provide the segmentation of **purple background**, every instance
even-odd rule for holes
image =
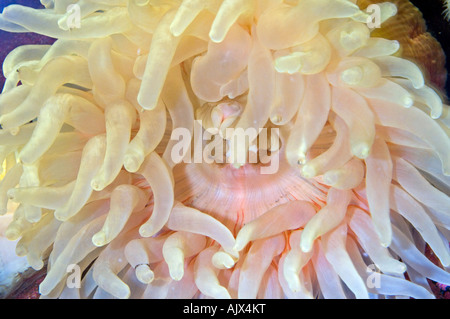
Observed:
[[[40,35],[32,33],[11,33],[5,32],[0,30],[0,65],[2,65],[4,60],[8,53],[12,51],[16,47],[27,44],[50,44],[54,42],[54,39]],[[39,8],[43,8],[39,0],[0,0],[0,11],[3,11],[3,8],[11,4],[16,4],[25,5],[29,7]],[[2,72],[0,72],[0,88],[3,88],[4,83],[5,79]]]

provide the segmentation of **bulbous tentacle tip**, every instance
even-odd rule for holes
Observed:
[[[138,171],[143,161],[143,157],[142,159],[140,159],[136,156],[131,155],[127,156],[126,156],[124,160],[124,166],[127,171],[134,173]]]
[[[145,264],[140,264],[142,265],[138,265],[135,270],[136,274],[136,276],[140,282],[141,282],[145,284],[149,284],[155,279],[155,275],[153,271],[151,270],[149,266]]]
[[[218,252],[214,254],[212,258],[212,262],[215,267],[219,269],[230,269],[234,266],[236,262],[235,258],[234,258],[225,252]]]
[[[176,281],[180,281],[183,277],[184,275],[184,271],[183,266],[179,266],[181,267],[174,267],[170,268],[170,275],[172,279]]]
[[[106,234],[102,231],[101,231],[97,233],[92,237],[92,242],[95,246],[100,247],[104,246],[107,243],[106,238]]]

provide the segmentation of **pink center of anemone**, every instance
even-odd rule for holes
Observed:
[[[39,290],[47,298],[181,298],[202,297],[225,298],[364,298],[390,296],[433,297],[425,278],[449,284],[450,205],[449,196],[450,150],[448,106],[426,81],[418,65],[397,56],[399,42],[371,36],[378,23],[395,18],[396,6],[390,3],[377,4],[374,16],[349,0],[248,1],[244,0],[172,0],[74,1],[69,9],[59,0],[45,2],[48,8],[41,11],[11,4],[0,16],[0,26],[14,32],[30,31],[57,38],[53,46],[23,46],[10,53],[2,68],[8,80],[0,97],[0,148],[5,174],[0,183],[0,210],[13,216],[4,236],[17,241],[16,254],[26,257],[33,269],[48,268]],[[436,266],[424,256],[427,243],[444,267]],[[74,269],[80,270],[79,284],[69,284],[69,273]]]

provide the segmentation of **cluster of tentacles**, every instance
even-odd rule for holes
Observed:
[[[49,268],[39,290],[44,298],[187,298],[196,297],[233,298],[361,298],[391,296],[433,297],[426,278],[450,284],[449,264],[450,214],[449,185],[450,146],[448,109],[437,92],[426,84],[420,67],[407,60],[393,55],[399,50],[399,42],[371,36],[370,14],[349,0],[79,0],[46,0],[42,11],[11,4],[0,16],[0,28],[12,32],[34,32],[57,38],[53,45],[21,46],[9,54],[2,67],[7,80],[0,98],[0,154],[5,174],[0,183],[0,210],[14,214],[5,236],[18,241],[16,250],[34,269]],[[192,133],[197,119],[214,139],[200,142],[200,147],[209,147],[216,139],[227,147],[207,162],[175,161],[172,154],[180,142],[169,137],[179,127]],[[262,163],[235,162],[233,147],[244,147],[246,154],[265,152],[270,159],[279,158],[279,169],[273,174],[260,174]],[[267,144],[256,138],[235,146],[223,132],[228,128],[256,129],[277,128]],[[388,2],[378,4],[381,22],[395,18],[396,7]],[[439,259],[444,268],[434,265],[424,254],[427,243]],[[76,266],[83,275],[79,285],[69,284]],[[185,160],[192,156],[188,149],[182,155]],[[79,26],[72,23],[78,16]]]

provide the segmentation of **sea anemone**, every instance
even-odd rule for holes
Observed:
[[[446,57],[440,44],[428,30],[427,25],[429,21],[424,20],[422,12],[409,1],[401,0],[391,0],[391,2],[397,6],[397,13],[394,19],[390,19],[371,32],[371,36],[385,38],[391,40],[396,40],[400,43],[400,48],[394,55],[410,60],[420,65],[425,79],[439,89],[444,89],[446,84],[447,77],[446,62]],[[357,0],[358,5],[362,10],[366,10],[370,5],[381,3],[384,0]],[[435,30],[434,34],[438,34],[440,30]],[[437,11],[437,17],[442,12]]]
[[[10,53],[2,66],[7,81],[0,97],[0,153],[5,174],[0,184],[0,212],[15,211],[5,235],[11,240],[18,240],[15,251],[35,269],[48,268],[40,287],[41,298],[329,298],[433,297],[427,279],[450,285],[449,265],[450,215],[450,149],[448,105],[426,80],[419,65],[396,55],[400,42],[371,35],[381,22],[395,18],[396,6],[390,2],[376,4],[372,11],[361,9],[354,0],[41,0],[46,9],[38,10],[16,5],[6,7],[0,17],[0,28],[13,32],[34,32],[58,39],[53,45],[21,46]],[[435,265],[424,255],[428,245],[442,265]],[[240,138],[239,132],[258,132]]]
[[[444,0],[445,11],[444,11],[446,19],[449,20],[450,20],[450,0]]]

